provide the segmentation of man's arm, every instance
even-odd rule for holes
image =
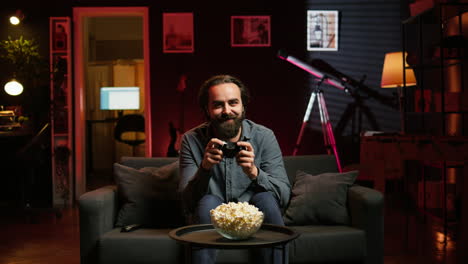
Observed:
[[[208,171],[201,169],[197,160],[196,153],[192,152],[187,135],[183,135],[180,151],[179,162],[180,176],[179,191],[182,195],[182,200],[184,207],[190,211],[194,209],[197,201],[205,194],[207,189],[210,176]]]
[[[279,202],[280,208],[286,208],[290,198],[291,186],[285,170],[281,150],[274,134],[271,130],[268,130],[263,137],[263,141],[258,151],[261,151],[259,159],[255,163],[259,172],[256,178],[257,184],[264,189],[271,192]]]
[[[223,142],[218,139],[211,139],[205,148],[204,153],[191,149],[189,136],[184,135],[182,140],[179,161],[181,179],[179,185],[179,190],[182,194],[182,198],[184,205],[188,210],[192,211],[202,196],[206,194],[211,174],[211,170],[212,166],[219,163],[222,159],[222,152],[215,145]],[[193,141],[191,145],[196,145]]]

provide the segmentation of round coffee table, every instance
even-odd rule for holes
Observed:
[[[245,240],[230,240],[220,235],[211,224],[203,224],[201,225],[194,225],[186,226],[172,230],[169,234],[169,237],[179,242],[187,245],[189,249],[188,263],[191,263],[191,256],[194,248],[236,249],[265,248],[271,248],[279,246],[282,251],[283,264],[285,263],[286,257],[286,244],[291,241],[297,238],[300,234],[289,228],[284,226],[268,224],[263,224],[259,230],[251,237]]]

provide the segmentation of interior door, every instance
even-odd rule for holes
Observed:
[[[100,173],[106,174],[102,185],[107,184],[111,178],[112,164],[123,156],[151,156],[151,122],[150,88],[148,7],[75,7],[73,11],[74,33],[74,75],[75,151],[75,193],[77,198],[86,191],[95,187],[100,187],[98,182],[91,186],[87,182]],[[124,110],[123,114],[139,114],[144,115],[146,142],[138,147],[136,153],[133,147],[129,152],[129,147],[114,141],[113,130],[121,112],[102,110],[100,106],[100,87],[121,87],[125,86],[136,86],[140,88],[141,107],[136,110]]]

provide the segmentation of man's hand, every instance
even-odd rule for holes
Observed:
[[[208,170],[209,170],[216,164],[220,163],[223,157],[222,151],[217,148],[225,143],[219,139],[215,138],[212,138],[208,143],[205,149],[204,157],[201,165],[203,169]]]
[[[254,179],[258,176],[258,168],[255,166],[254,161],[255,156],[253,146],[248,142],[238,141],[237,145],[245,148],[242,150],[237,154],[236,159],[237,163],[241,166],[244,172],[249,178],[253,180]]]

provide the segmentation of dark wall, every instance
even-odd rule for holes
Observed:
[[[364,83],[371,89],[379,91],[380,73],[385,52],[400,50],[400,0],[381,1],[291,1],[280,3],[269,1],[248,1],[240,0],[227,3],[215,1],[132,1],[73,1],[66,3],[55,1],[41,2],[41,7],[26,5],[31,13],[36,14],[41,22],[30,26],[34,33],[47,50],[48,44],[48,16],[71,16],[72,6],[140,6],[150,6],[151,81],[153,144],[153,156],[165,156],[170,138],[167,125],[171,121],[187,130],[204,121],[196,102],[197,89],[204,80],[215,74],[228,73],[239,77],[250,88],[253,99],[247,110],[247,117],[274,130],[284,154],[291,155],[310,94],[311,84],[311,76],[297,67],[277,58],[277,51],[281,49],[308,63],[314,58],[319,58],[330,64],[343,73],[358,79],[365,73],[368,77]],[[307,8],[314,9],[330,9],[340,11],[340,34],[339,51],[331,52],[306,52],[306,12]],[[162,16],[163,12],[193,12],[195,29],[195,52],[190,54],[162,54]],[[231,15],[271,15],[272,47],[230,47],[230,19]],[[369,100],[369,106],[377,118],[381,129],[398,130],[399,121],[395,112],[380,103]],[[348,95],[343,95],[332,89],[327,89],[326,96],[333,125],[337,124],[347,105],[351,100]],[[311,119],[311,125],[306,133],[299,154],[323,153],[322,137]],[[181,74],[187,74],[187,88],[183,94],[175,90]],[[346,125],[340,138],[349,134],[350,123]],[[2,40],[5,36],[4,31],[0,28]],[[355,156],[356,151],[344,153]],[[183,113],[183,123],[179,124]]]
[[[239,76],[251,89],[253,101],[248,110],[248,117],[273,129],[277,136],[284,154],[292,153],[313,84],[309,74],[289,63],[278,59],[276,53],[281,49],[308,63],[313,59],[319,58],[327,62],[343,73],[359,81],[363,75],[368,76],[359,89],[369,91],[364,94],[362,109],[356,106],[356,112],[342,117],[345,113],[354,110],[349,105],[355,101],[350,95],[328,88],[325,96],[327,101],[333,126],[340,124],[340,131],[336,131],[339,147],[347,163],[358,162],[359,150],[358,134],[362,130],[399,131],[399,117],[392,96],[393,91],[380,89],[380,76],[385,52],[401,50],[400,30],[401,8],[399,0],[387,1],[293,1],[287,4],[274,4],[238,2],[219,8],[214,13],[211,6],[198,6],[193,9],[195,16],[195,54],[163,54],[160,47],[161,33],[159,25],[152,37],[152,42],[156,37],[156,57],[152,64],[152,69],[156,74],[153,79],[153,109],[154,139],[154,155],[164,155],[168,143],[159,144],[170,141],[166,123],[180,119],[179,111],[184,111],[184,128],[189,129],[204,120],[196,104],[196,92],[201,82],[213,74],[230,73]],[[306,12],[307,8],[319,10],[340,10],[340,32],[339,51],[327,52],[306,52]],[[272,46],[267,48],[231,48],[229,42],[229,19],[230,15],[272,15]],[[300,154],[323,153],[323,141],[317,113],[312,118],[301,145]],[[188,87],[182,99],[175,89],[179,76],[184,73],[188,74]],[[361,127],[359,131],[357,122],[352,122],[359,114],[363,110]],[[182,11],[175,9],[162,9],[163,12]],[[368,117],[376,120],[374,125],[368,123]],[[153,9],[153,15],[161,16],[160,12]],[[184,101],[184,108],[180,106],[180,100]]]
[[[165,155],[169,141],[168,122],[173,121],[178,127],[180,119],[180,112],[184,111],[182,127],[187,130],[203,122],[204,118],[196,102],[196,96],[198,88],[204,80],[213,75],[227,73],[237,76],[250,88],[253,99],[247,110],[247,117],[274,130],[285,153],[291,152],[290,148],[295,136],[291,136],[291,127],[297,127],[297,117],[294,98],[300,95],[295,88],[302,85],[303,81],[297,74],[291,73],[291,68],[275,56],[279,48],[287,48],[305,54],[303,50],[296,43],[304,43],[304,18],[295,14],[303,14],[304,4],[299,1],[283,6],[262,1],[254,3],[246,1],[233,2],[228,5],[197,5],[192,8],[165,8],[160,9],[156,6],[151,9],[152,19],[151,39],[152,43],[152,88],[153,142],[153,151],[156,156]],[[193,11],[195,28],[195,52],[191,54],[165,54],[161,52],[162,35],[160,21],[162,21],[162,12],[178,12],[180,11]],[[272,31],[272,47],[260,47],[230,48],[230,19],[231,15],[271,15]],[[187,74],[187,87],[183,95],[175,90],[181,74]]]
[[[15,74],[15,69],[10,65],[4,63],[0,63],[0,84],[1,89],[0,96],[0,105],[22,105],[27,113],[33,113],[48,107],[48,86],[47,76],[41,76],[41,80],[31,81],[18,78],[25,88],[22,94],[14,97],[7,94],[6,93],[3,88],[4,84],[10,80]],[[39,16],[31,15],[27,17],[27,23],[19,26],[13,26],[8,21],[10,14],[15,13],[16,8],[2,8],[0,11],[0,16],[4,21],[0,26],[0,40],[7,40],[9,36],[14,40],[19,38],[21,35],[25,39],[34,39],[39,46],[40,52],[47,63],[48,39],[48,21]],[[37,113],[35,115],[35,121],[37,118],[44,119],[44,115]],[[40,66],[47,70],[48,66],[45,65]],[[47,115],[47,110],[44,114]]]
[[[408,7],[399,0],[308,0],[306,9],[315,10],[339,10],[339,51],[312,51],[307,54],[307,62],[326,72],[328,69],[324,63],[331,66],[332,75],[338,77],[345,76],[350,81],[347,86],[353,93],[347,93],[332,86],[322,85],[331,121],[333,125],[338,148],[344,163],[359,163],[359,154],[360,132],[372,130],[373,131],[398,132],[400,128],[398,101],[395,95],[396,89],[380,89],[381,76],[385,53],[398,51],[402,50],[401,35],[401,21],[405,18]],[[320,131],[319,114],[315,111],[309,127],[311,131]],[[317,81],[309,77],[309,87],[314,87]]]
[[[2,21],[0,24],[0,41],[7,40],[9,36],[14,40],[22,37],[29,40],[32,39],[39,45],[39,52],[45,65],[41,65],[41,69],[48,70],[49,52],[49,16],[71,16],[71,8],[60,1],[48,1],[40,2],[28,0],[20,0],[13,3],[0,3],[0,17]],[[31,78],[27,80],[21,80],[24,86],[24,90],[22,94],[17,96],[11,96],[5,93],[3,87],[6,82],[12,77],[14,70],[10,65],[0,63],[0,105],[22,105],[25,114],[29,115],[35,131],[38,131],[44,124],[48,122],[49,100],[49,77],[47,73],[41,75],[37,78]],[[11,25],[8,21],[9,17],[16,12],[19,8],[25,16],[21,24],[17,26]]]
[[[25,134],[20,133],[13,136],[2,136],[0,140],[0,148],[2,152],[0,166],[3,174],[8,176],[4,178],[4,186],[9,186],[0,194],[0,199],[4,205],[11,205],[21,207],[47,207],[51,205],[52,195],[51,163],[50,146],[50,134],[48,129],[44,129],[42,133],[38,132],[48,123],[49,99],[49,89],[48,73],[34,77],[22,79],[20,75],[15,77],[24,85],[24,92],[18,96],[11,96],[5,93],[3,86],[13,77],[15,71],[12,66],[2,62],[0,66],[0,106],[15,106],[19,105],[23,107],[23,114],[29,116],[28,126],[31,130],[25,130]],[[25,39],[34,39],[39,46],[39,51],[43,58],[44,65],[40,66],[46,71],[48,70],[48,16],[38,11],[38,5],[26,6],[20,1],[16,7],[0,6],[0,40],[17,39],[21,36]],[[10,25],[7,18],[19,8],[23,9],[26,16],[24,22],[19,26]]]

